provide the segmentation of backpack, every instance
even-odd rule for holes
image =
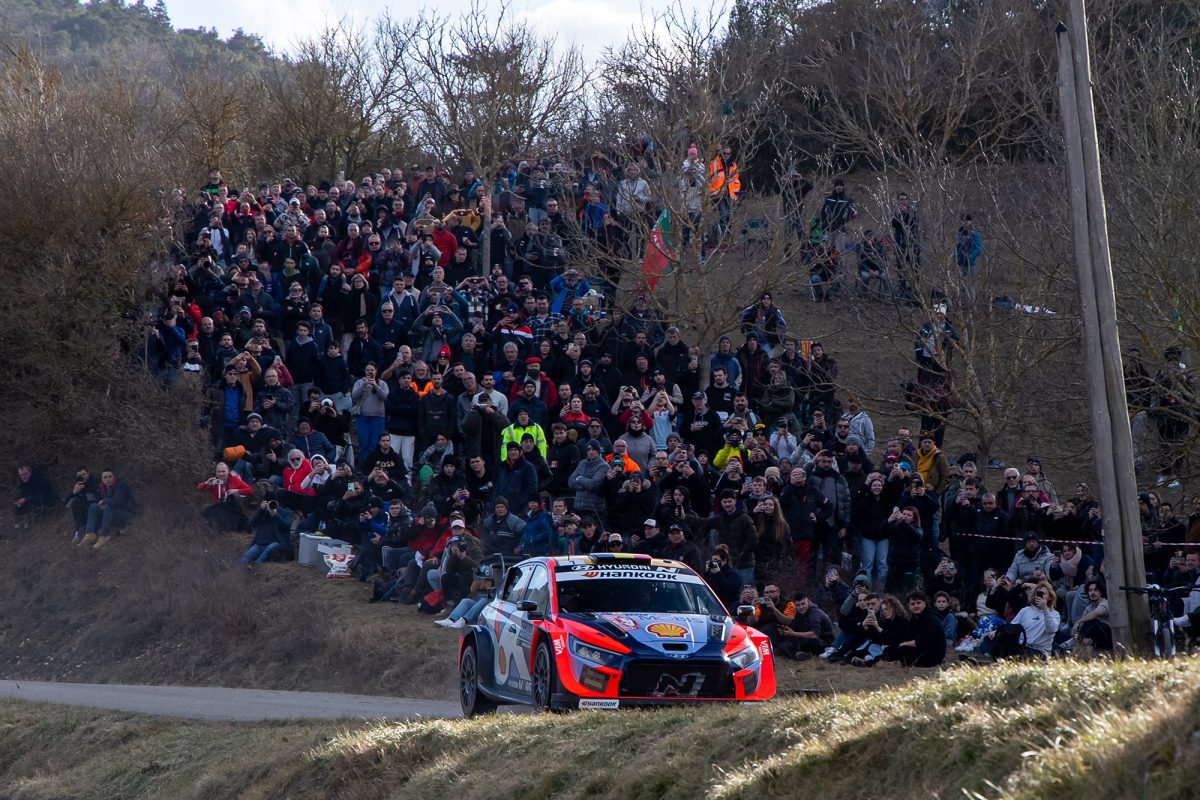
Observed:
[[[1026,648],[1026,634],[1022,625],[1010,623],[1006,623],[996,628],[993,643],[992,654],[995,659],[999,659],[1019,657],[1025,654]]]

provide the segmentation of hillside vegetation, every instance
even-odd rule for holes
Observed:
[[[571,798],[786,798],[849,797],[1013,799],[1194,797],[1192,767],[1196,764],[1200,661],[1185,658],[1171,663],[1008,665],[980,670],[961,668],[896,689],[819,699],[786,699],[760,705],[636,712],[500,717],[485,720],[355,724],[335,730],[326,723],[251,725],[195,723],[12,702],[0,703],[0,795],[31,800],[62,797],[91,798],[389,798],[553,796]]]

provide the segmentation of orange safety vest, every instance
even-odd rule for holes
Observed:
[[[727,171],[719,156],[709,164],[709,183],[708,188],[711,195],[718,195],[723,191],[727,192],[730,200],[736,200],[741,190],[739,171],[736,162],[731,163]]]

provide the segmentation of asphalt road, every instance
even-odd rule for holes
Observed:
[[[301,719],[380,718],[399,719],[421,717],[456,718],[462,715],[457,702],[346,694],[223,688],[61,683],[18,680],[0,680],[0,696],[30,701],[94,707],[128,712],[203,720],[250,721]]]

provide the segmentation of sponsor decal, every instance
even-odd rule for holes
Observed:
[[[668,638],[672,639],[685,637],[689,630],[684,626],[673,623],[656,623],[647,626],[646,630],[651,633],[661,638]]]
[[[673,573],[641,572],[626,570],[612,570],[605,568],[592,570],[580,573],[566,573],[558,576],[557,581],[567,581],[581,579],[605,578],[610,579],[634,579],[672,581],[680,581],[699,584],[703,582],[700,578],[691,576],[683,576]]]
[[[598,699],[580,698],[578,708],[581,710],[615,710],[619,708],[619,699]]]
[[[565,651],[565,645],[563,639],[556,636],[553,641],[555,656],[559,657],[563,655]]]
[[[558,567],[557,572],[588,571],[604,570],[609,571],[679,573],[682,568],[667,566],[659,566],[636,563],[606,563],[597,565],[584,563]]]
[[[498,653],[498,668],[501,678],[505,677],[507,673],[507,664],[508,658],[503,646],[500,646]]]
[[[615,614],[605,615],[601,618],[620,629],[628,632],[638,630],[639,627],[636,621],[626,616]]]
[[[761,656],[765,658],[770,655],[770,645],[768,640],[764,640],[759,643],[759,648]]]

